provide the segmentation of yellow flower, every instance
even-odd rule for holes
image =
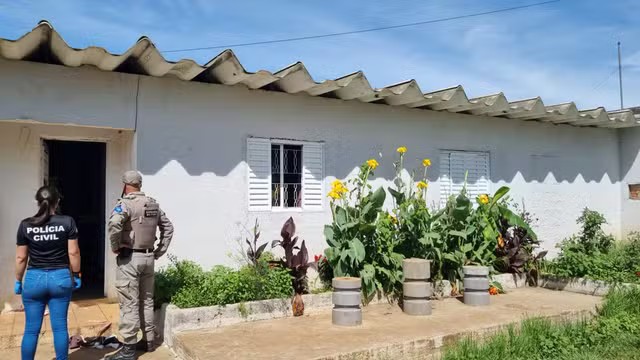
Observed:
[[[486,194],[482,194],[478,196],[478,200],[481,204],[485,204],[489,203],[489,196]]]
[[[505,245],[505,243],[503,237],[500,235],[499,234],[497,241],[498,239],[498,246],[499,248],[503,248]]]
[[[417,183],[417,188],[421,190],[426,189],[428,187],[428,183],[424,182],[425,181],[421,181]]]
[[[425,158],[422,162],[422,163],[424,167],[428,167],[431,166],[431,160],[427,158]]]
[[[340,199],[342,195],[338,192],[334,190],[332,190],[328,193],[328,197],[332,198],[332,199],[336,200]]]
[[[348,192],[348,190],[342,182],[342,181],[338,180],[334,180],[332,183],[332,188],[329,193],[328,196],[335,200],[342,198],[344,194]]]
[[[403,154],[407,152],[407,148],[404,146],[400,146],[402,147],[397,148],[397,152],[401,154]]]
[[[388,216],[392,223],[396,224],[397,223],[397,219],[394,215],[390,214],[388,214]]]
[[[372,170],[375,170],[379,165],[379,164],[375,159],[371,159],[366,162],[366,163],[368,167]]]

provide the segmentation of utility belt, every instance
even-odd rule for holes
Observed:
[[[120,247],[118,256],[122,258],[126,258],[131,256],[133,252],[134,253],[142,253],[149,254],[154,252],[154,250],[152,249],[137,249],[125,248],[121,248]]]

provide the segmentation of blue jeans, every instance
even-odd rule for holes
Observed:
[[[67,315],[73,287],[72,277],[69,269],[28,269],[24,280],[22,297],[26,320],[24,334],[21,348],[22,360],[34,360],[38,339],[42,325],[45,306],[48,305],[50,316],[51,327],[53,332],[56,360],[68,360],[68,338]]]

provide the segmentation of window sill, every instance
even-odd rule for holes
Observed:
[[[303,208],[287,208],[273,207],[271,210],[271,212],[278,213],[299,213],[303,212]]]

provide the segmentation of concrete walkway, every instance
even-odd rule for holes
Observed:
[[[307,359],[423,359],[443,344],[468,334],[492,331],[503,325],[516,322],[528,316],[546,316],[558,318],[575,318],[593,311],[602,298],[591,296],[533,288],[524,288],[491,298],[491,305],[487,307],[468,307],[456,299],[433,301],[433,315],[426,317],[413,317],[403,314],[397,306],[375,305],[365,308],[363,316],[363,326],[355,328],[343,328],[331,326],[331,312],[297,318],[291,318],[240,324],[212,330],[188,332],[178,335],[173,349],[185,360],[204,359],[298,360]]]

